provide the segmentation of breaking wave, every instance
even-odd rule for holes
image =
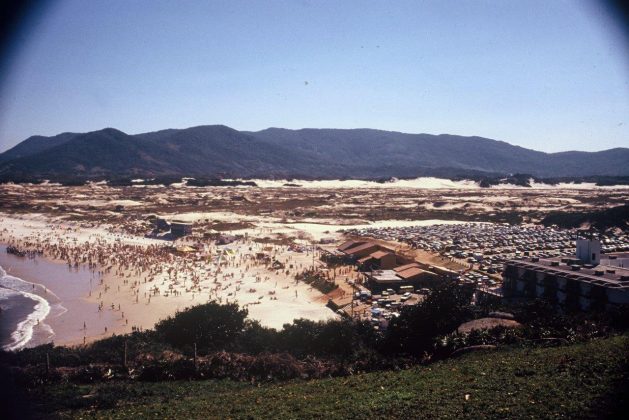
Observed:
[[[16,277],[9,275],[0,265],[0,301],[7,301],[16,296],[22,296],[35,302],[33,310],[27,317],[19,322],[15,330],[11,335],[11,342],[3,346],[3,350],[12,351],[18,350],[26,346],[33,337],[35,327],[40,328],[49,335],[55,334],[50,327],[43,322],[50,312],[51,308],[49,302],[45,299],[28,291],[33,288],[33,284]]]

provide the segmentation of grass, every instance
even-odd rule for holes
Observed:
[[[504,350],[469,354],[459,358],[402,371],[373,373],[341,378],[256,385],[226,381],[211,381],[144,383],[121,382],[92,385],[58,385],[32,390],[33,407],[47,417],[53,414],[61,417],[134,418],[410,418],[605,418],[625,412],[629,406],[629,336],[625,335],[564,347]]]

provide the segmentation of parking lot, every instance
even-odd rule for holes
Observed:
[[[476,284],[481,288],[499,290],[504,263],[508,260],[534,256],[545,258],[564,256],[573,256],[575,252],[575,240],[579,232],[575,229],[563,229],[533,225],[517,225],[486,223],[466,223],[425,226],[353,229],[344,231],[346,235],[406,243],[415,249],[423,250],[457,262],[467,268],[461,277],[462,281]],[[617,229],[595,234],[601,240],[603,253],[621,252],[629,250],[629,232]]]

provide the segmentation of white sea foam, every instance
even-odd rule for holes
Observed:
[[[32,288],[33,284],[18,278],[10,275],[0,266],[0,298],[6,299],[10,299],[12,295],[19,294],[36,302],[33,310],[25,319],[18,323],[16,330],[11,335],[12,342],[2,347],[7,351],[11,351],[18,350],[26,346],[33,337],[34,328],[37,326],[48,332],[50,336],[54,333],[48,325],[43,323],[50,312],[51,307],[47,300],[35,294],[29,292]]]

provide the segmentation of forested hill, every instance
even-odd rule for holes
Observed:
[[[86,133],[64,133],[53,137],[33,136],[0,155],[0,180],[40,177],[53,179],[77,176],[89,178],[124,176],[145,177],[171,175],[176,176],[288,178],[359,178],[366,179],[427,176],[451,177],[468,175],[525,173],[540,177],[626,176],[629,172],[629,148],[619,148],[596,152],[580,152],[544,153],[485,138],[448,135],[413,134],[367,129],[308,129],[294,130],[271,128],[256,132],[246,132],[219,125],[212,125],[131,135],[112,128]]]

